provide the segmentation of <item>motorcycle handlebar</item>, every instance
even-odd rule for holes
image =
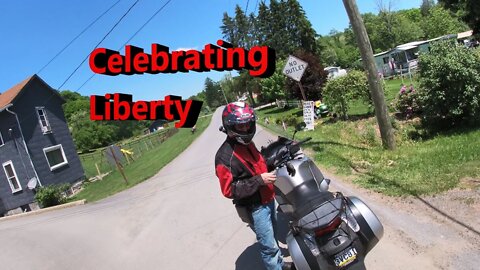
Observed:
[[[300,145],[301,145],[306,142],[310,141],[313,138],[309,137],[305,139],[293,144],[289,146],[288,147],[289,152],[293,154],[294,153],[298,152],[300,149]]]
[[[313,139],[311,137],[307,137],[307,138],[303,140],[296,143],[296,145],[300,145]]]

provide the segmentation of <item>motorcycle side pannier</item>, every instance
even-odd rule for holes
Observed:
[[[358,198],[354,196],[346,197],[347,203],[351,210],[357,222],[360,227],[360,229],[357,233],[362,243],[365,245],[367,253],[377,244],[382,237],[384,232],[383,226],[377,217],[373,212],[363,201]]]

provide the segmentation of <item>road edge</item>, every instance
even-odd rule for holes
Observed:
[[[83,200],[80,200],[64,204],[50,207],[37,210],[23,213],[9,216],[3,217],[0,218],[0,222],[10,220],[27,216],[31,216],[36,215],[43,213],[61,209],[77,206],[86,204],[87,200],[85,199],[81,199]]]

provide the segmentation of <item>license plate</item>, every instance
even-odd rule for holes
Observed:
[[[336,266],[339,267],[343,267],[351,263],[355,260],[357,256],[357,252],[355,248],[353,247],[351,247],[347,249],[336,255],[335,254],[334,261]]]

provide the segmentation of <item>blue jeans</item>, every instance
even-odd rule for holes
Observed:
[[[260,245],[260,250],[262,259],[267,270],[282,270],[283,258],[277,243],[275,228],[277,220],[274,201],[269,203],[264,205],[253,207],[252,212],[253,224],[251,224],[251,229],[255,232],[257,241]]]

